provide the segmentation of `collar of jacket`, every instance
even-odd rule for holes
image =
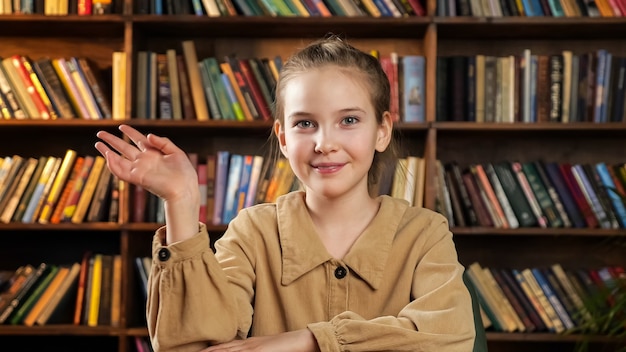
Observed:
[[[276,202],[279,234],[282,251],[282,285],[288,285],[314,268],[332,259],[317,234],[304,202],[304,192],[293,192],[278,198]],[[348,253],[342,260],[349,268],[370,285],[374,290],[379,287],[383,279],[384,271],[393,242],[404,214],[408,207],[408,202],[394,199],[388,196],[381,196],[381,205],[378,212],[368,228],[362,233]]]

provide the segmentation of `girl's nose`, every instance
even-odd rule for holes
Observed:
[[[335,137],[331,134],[333,133],[320,131],[317,138],[315,148],[315,152],[323,154],[327,154],[338,149],[338,144]]]

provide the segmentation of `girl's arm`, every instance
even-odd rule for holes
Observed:
[[[169,244],[189,238],[198,232],[198,225],[200,201],[200,194],[197,181],[197,174],[186,153],[179,148],[167,138],[157,136],[153,134],[144,135],[132,127],[123,124],[118,129],[131,140],[133,144],[129,143],[118,137],[102,130],[96,135],[103,141],[96,143],[95,148],[107,159],[107,165],[110,171],[124,181],[141,186],[164,200],[167,234],[166,242]]]

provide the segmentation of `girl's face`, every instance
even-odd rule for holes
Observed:
[[[382,125],[377,122],[367,83],[358,73],[334,66],[329,66],[303,73],[292,78],[283,91],[284,107],[284,123],[276,122],[275,131],[278,137],[282,153],[288,158],[293,171],[309,192],[328,198],[334,198],[354,192],[368,192],[367,177],[375,151],[383,152],[390,142],[392,123],[388,112],[384,113]]]

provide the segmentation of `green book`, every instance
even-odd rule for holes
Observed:
[[[59,267],[55,265],[49,265],[47,271],[44,271],[42,275],[31,292],[27,295],[25,300],[23,304],[19,306],[17,310],[10,319],[10,323],[14,325],[21,324],[23,320],[38,300],[50,283],[59,270]]]
[[[221,112],[222,118],[225,120],[236,120],[235,114],[232,109],[229,97],[221,78],[221,71],[217,59],[213,57],[208,57],[202,61],[202,64],[206,66],[210,81],[216,97],[217,103]]]

